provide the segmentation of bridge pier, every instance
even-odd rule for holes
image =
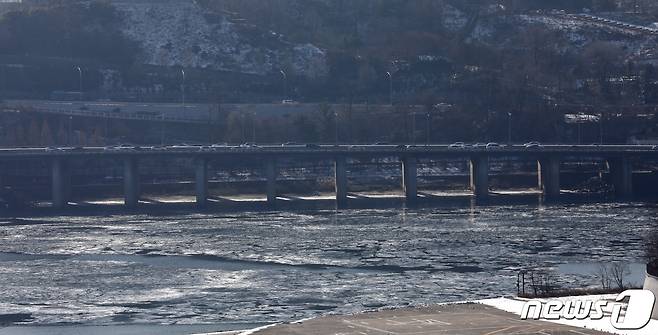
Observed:
[[[63,159],[59,158],[55,158],[52,163],[52,199],[54,208],[61,209],[67,206],[69,202],[71,193],[71,176],[67,162]]]
[[[133,208],[138,206],[140,197],[140,187],[138,163],[137,159],[133,157],[124,158],[124,202],[126,207]]]
[[[335,184],[336,200],[338,208],[347,205],[348,193],[347,168],[347,158],[342,156],[335,159]]]
[[[402,174],[403,188],[407,202],[412,203],[416,202],[418,197],[417,184],[417,158],[413,157],[407,157],[402,160]]]
[[[267,200],[268,204],[273,205],[276,203],[277,198],[277,194],[276,183],[278,175],[278,170],[277,163],[275,158],[268,158],[265,163],[266,185]]]
[[[206,206],[208,201],[208,178],[207,169],[208,163],[205,158],[198,158],[194,160],[195,168],[195,183],[196,199],[196,203],[198,207],[202,208]]]
[[[628,199],[633,197],[633,168],[632,161],[626,157],[617,158],[608,160],[609,165],[616,196],[623,199]]]
[[[560,172],[561,162],[558,157],[548,157],[538,160],[538,179],[539,187],[543,192],[546,199],[555,199],[559,198],[561,191]]]
[[[474,194],[477,199],[487,199],[489,196],[489,156],[478,156],[470,158],[470,180],[471,188]]]

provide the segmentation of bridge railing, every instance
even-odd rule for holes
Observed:
[[[167,115],[149,115],[130,113],[99,111],[87,110],[65,109],[39,108],[40,107],[18,107],[13,109],[28,111],[32,112],[53,114],[88,117],[107,118],[115,119],[134,120],[161,122],[167,122],[199,124],[206,124],[208,120],[192,119]]]

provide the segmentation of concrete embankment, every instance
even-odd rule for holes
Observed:
[[[527,299],[517,298],[497,298],[465,303],[442,304],[428,307],[387,310],[344,316],[329,316],[313,319],[304,320],[287,324],[276,324],[242,332],[240,335],[300,335],[304,334],[325,335],[373,335],[386,334],[393,335],[416,334],[486,335],[499,334],[593,334],[646,335],[658,333],[658,320],[651,320],[643,329],[631,330],[615,329],[610,320],[617,295],[593,295],[591,296],[567,297],[537,300],[545,307],[549,301],[557,299],[564,302],[580,300],[609,302],[604,308],[604,318],[597,320],[587,319],[581,320],[571,320],[563,319],[550,321],[522,320],[520,316]],[[625,301],[620,303],[626,305]]]
[[[347,316],[331,316],[288,324],[275,325],[257,330],[243,332],[241,335],[300,335],[304,334],[325,335],[343,334],[348,335],[371,335],[388,334],[392,335],[415,334],[441,334],[464,335],[505,334],[608,334],[603,332],[575,327],[539,321],[531,321],[521,320],[517,315],[483,304],[466,303],[462,304],[439,305],[431,307],[412,309],[391,310]]]

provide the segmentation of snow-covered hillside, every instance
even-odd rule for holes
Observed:
[[[326,74],[326,56],[324,51],[310,44],[294,45],[281,40],[276,33],[269,32],[248,31],[219,14],[205,12],[194,0],[113,0],[112,3],[124,16],[123,31],[127,36],[141,44],[143,50],[142,62],[149,65],[198,67],[257,74],[267,74],[283,68],[308,77],[317,77]]]
[[[641,63],[657,63],[656,57],[658,30],[650,28],[612,20],[608,20],[590,15],[584,14],[544,13],[529,13],[518,15],[497,15],[484,18],[480,20],[471,33],[470,38],[486,44],[505,48],[517,46],[511,44],[516,43],[515,36],[526,33],[533,27],[537,27],[546,32],[551,31],[561,38],[567,51],[579,53],[593,42],[609,42],[620,46],[623,51],[625,60]]]

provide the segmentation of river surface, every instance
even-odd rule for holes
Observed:
[[[598,286],[597,264],[615,261],[629,262],[633,271],[628,280],[639,285],[643,279],[642,260],[645,238],[657,224],[657,206],[645,204],[587,204],[577,205],[367,210],[235,213],[229,214],[175,214],[159,216],[144,215],[91,217],[0,218],[0,324],[45,325],[212,325],[226,329],[306,318],[329,313],[348,313],[378,308],[427,304],[516,294],[516,277],[520,269],[541,268],[554,272],[557,283],[565,287]]]

